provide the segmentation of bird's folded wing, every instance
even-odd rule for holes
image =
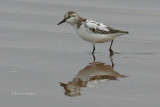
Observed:
[[[103,24],[104,23],[93,21],[94,20],[89,20],[87,19],[85,24],[86,28],[87,26],[91,32],[101,34],[106,34],[119,33],[127,33],[125,31],[117,30]]]

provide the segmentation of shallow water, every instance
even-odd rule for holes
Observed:
[[[122,107],[126,106],[133,107],[146,107],[150,106],[155,107],[159,107],[160,91],[160,60],[159,62],[160,54],[160,35],[159,31],[160,25],[160,9],[158,0],[149,1],[139,0],[130,1],[124,0],[109,1],[103,0],[101,2],[88,0],[87,1],[61,0],[1,0],[0,3],[0,106],[3,107],[51,107],[62,107],[66,106],[73,107],[118,107],[116,106]],[[63,19],[64,13],[70,10],[74,10],[82,16],[106,23],[108,25],[115,28],[129,31],[130,35],[125,35],[115,39],[113,46],[113,50],[118,53],[110,57],[108,50],[110,43],[96,44],[95,63],[91,53],[92,49],[92,45],[80,39],[70,25],[64,24],[57,26],[57,23]],[[65,87],[67,83],[69,87]]]

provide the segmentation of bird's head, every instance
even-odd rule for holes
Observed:
[[[60,22],[57,24],[59,25],[65,22],[69,23],[69,24],[73,25],[78,22],[78,21],[80,17],[76,12],[70,11],[68,12],[64,15],[64,19]]]

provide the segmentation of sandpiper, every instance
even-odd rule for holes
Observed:
[[[60,22],[57,24],[59,25],[65,22],[66,22],[72,25],[75,29],[78,35],[83,39],[93,44],[93,49],[92,54],[94,54],[95,48],[95,44],[98,43],[103,43],[111,41],[110,48],[109,47],[110,55],[113,55],[114,52],[113,51],[111,48],[112,48],[112,46],[114,38],[115,38],[121,35],[128,34],[128,32],[126,31],[119,30],[115,29],[103,24],[103,23],[95,21],[81,17],[75,12],[74,11],[70,11],[68,12],[64,15],[64,19]]]

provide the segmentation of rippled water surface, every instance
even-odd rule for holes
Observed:
[[[132,1],[124,0],[109,1],[103,0],[99,1],[93,0],[80,0],[78,1],[72,0],[0,0],[0,106],[3,107],[118,107],[159,107],[160,91],[160,48],[160,34],[159,30],[160,26],[160,13],[159,0],[148,0],[144,2],[144,0],[136,0]],[[84,17],[99,21],[117,29],[127,30],[130,34],[116,38],[113,44],[113,50],[118,53],[110,57],[108,50],[110,43],[96,44],[95,61],[93,56],[91,55],[92,45],[79,38],[72,27],[66,23],[58,27],[57,23],[62,20],[65,13],[71,10],[75,11]]]

